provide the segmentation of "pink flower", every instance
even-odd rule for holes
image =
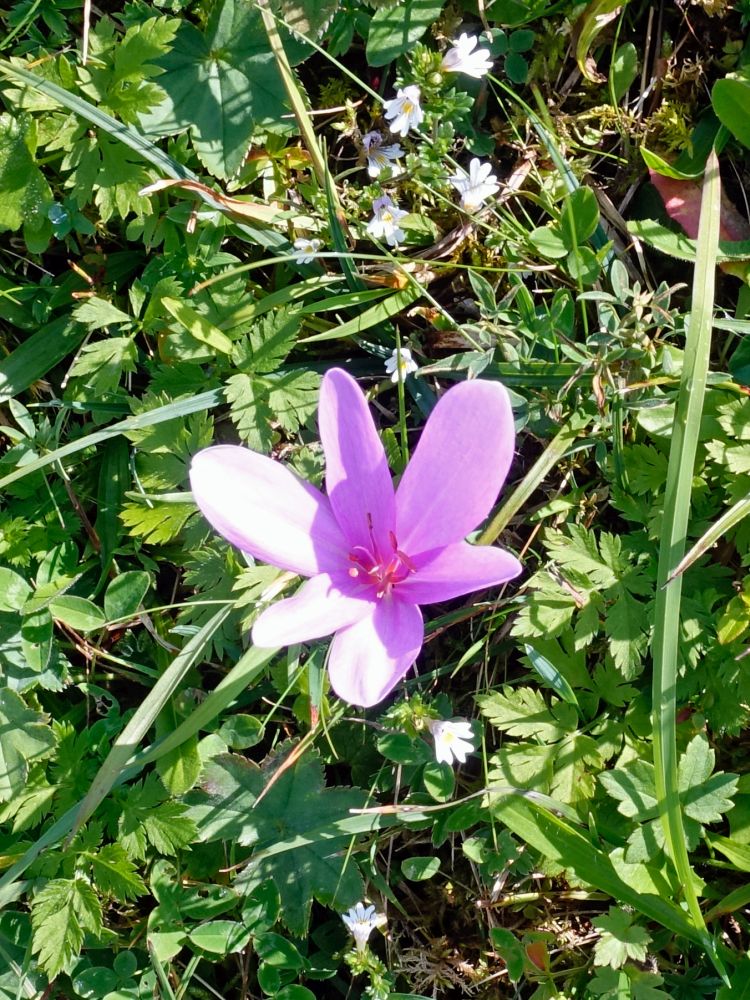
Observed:
[[[332,688],[345,701],[365,707],[381,702],[413,665],[423,644],[424,628],[419,605],[440,602],[510,580],[522,570],[515,557],[497,547],[468,545],[463,538],[487,516],[510,467],[514,446],[514,425],[508,394],[499,383],[471,380],[447,390],[431,414],[411,460],[395,492],[385,456],[364,396],[355,381],[341,369],[331,369],[323,379],[319,407],[319,427],[327,465],[327,496],[275,461],[239,446],[217,446],[200,451],[193,459],[190,475],[195,501],[214,528],[241,550],[279,567],[310,578],[294,596],[274,604],[260,615],[252,629],[253,642],[263,648],[309,641],[334,633],[328,663]]]

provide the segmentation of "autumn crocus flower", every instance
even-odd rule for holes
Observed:
[[[469,545],[464,539],[487,515],[506,476],[513,455],[514,425],[508,394],[499,383],[477,380],[464,382],[448,390],[433,409],[396,491],[393,486],[386,458],[364,396],[355,381],[341,369],[331,369],[323,379],[319,407],[319,430],[325,454],[327,497],[279,463],[240,446],[217,446],[200,451],[193,459],[190,475],[194,499],[213,527],[243,552],[309,579],[293,597],[276,602],[258,617],[251,632],[254,643],[263,648],[309,641],[334,633],[328,663],[332,689],[347,702],[366,707],[381,702],[414,664],[423,643],[424,627],[419,605],[440,602],[515,578],[521,568],[515,557],[497,547]]]

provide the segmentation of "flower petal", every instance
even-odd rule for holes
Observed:
[[[263,648],[269,648],[307,641],[328,635],[345,626],[349,626],[373,612],[373,601],[355,597],[339,587],[329,574],[320,574],[307,581],[293,597],[276,602],[259,616],[252,629],[253,644]]]
[[[412,558],[419,553],[460,541],[487,516],[506,476],[513,456],[515,435],[512,411],[508,394],[504,387],[496,382],[474,380],[462,383],[448,390],[431,413],[414,454],[402,477],[396,496],[398,545]]]
[[[201,511],[215,529],[238,548],[266,562],[305,576],[312,576],[324,570],[340,567],[347,559],[346,544],[325,496],[279,463],[240,446],[217,446],[200,451],[192,460],[190,478],[194,498]]]
[[[355,380],[341,369],[331,369],[324,377],[320,395],[319,414],[319,428],[326,459],[326,481],[328,495],[337,520],[350,545],[372,546],[371,532],[383,555],[391,551],[390,535],[395,525],[395,507],[393,486],[384,450],[376,431],[365,397]]]
[[[372,614],[358,622],[337,632],[331,645],[329,660],[329,671],[332,687],[340,698],[354,705],[369,707],[382,701],[403,677],[415,661],[422,645],[424,634],[423,622],[419,607],[392,598],[378,601]]]
[[[432,553],[426,553],[413,559],[416,571],[397,586],[400,598],[419,604],[436,603],[503,583],[517,576],[522,570],[522,566],[516,558],[505,550],[490,546],[473,546],[465,542],[459,542]]]

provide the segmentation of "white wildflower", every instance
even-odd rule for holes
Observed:
[[[404,239],[405,234],[398,225],[399,221],[409,213],[399,209],[389,196],[385,195],[373,201],[373,217],[366,227],[368,234],[374,238],[384,239],[389,246],[395,246]]]
[[[492,170],[490,163],[481,163],[478,158],[472,158],[469,167],[469,173],[460,168],[449,179],[452,186],[457,190],[461,197],[461,207],[467,211],[473,211],[481,207],[484,202],[499,191],[500,185]]]
[[[299,238],[294,241],[294,252],[293,257],[296,263],[302,265],[312,263],[323,244],[321,240],[304,238]]]
[[[452,48],[446,53],[442,60],[441,67],[444,72],[462,73],[479,80],[490,71],[493,61],[490,57],[490,50],[484,48],[476,49],[478,42],[477,36],[463,33],[452,44]]]
[[[384,914],[376,914],[374,905],[365,906],[360,901],[346,913],[342,915],[342,919],[354,939],[357,951],[363,951],[369,939],[372,930],[386,923],[387,919]]]
[[[470,723],[465,720],[454,721],[436,720],[431,720],[426,723],[434,739],[436,760],[440,763],[454,764],[454,760],[461,763],[465,763],[467,754],[475,750],[472,742],[473,732]]]
[[[397,143],[383,146],[383,135],[377,131],[372,131],[363,136],[362,141],[366,153],[368,173],[370,177],[374,178],[378,177],[382,170],[387,168],[396,163],[403,154],[401,146]]]
[[[385,365],[386,372],[390,375],[393,382],[403,381],[407,375],[418,371],[418,366],[412,357],[410,350],[406,348],[402,348],[393,350],[391,357],[386,360]]]
[[[417,85],[410,85],[397,91],[397,96],[390,100],[384,101],[384,116],[390,123],[390,131],[405,137],[411,128],[416,128],[423,121],[424,115],[420,105],[421,92]]]

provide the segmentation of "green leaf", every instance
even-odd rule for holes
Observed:
[[[150,574],[141,570],[132,570],[120,574],[110,582],[104,596],[104,613],[108,621],[123,620],[133,616],[138,611],[149,588],[151,580]]]
[[[77,956],[82,946],[85,930],[98,935],[102,924],[101,906],[91,885],[79,877],[72,879],[58,879],[50,881],[33,899],[31,913],[33,932],[33,948],[44,971],[52,978],[66,968],[71,959]]]
[[[719,119],[746,148],[750,148],[750,79],[745,75],[735,73],[728,75],[725,79],[717,81],[714,85],[711,97],[714,110]]]
[[[122,846],[116,842],[104,846],[95,854],[85,854],[84,856],[91,864],[93,879],[99,891],[104,894],[124,903],[146,893],[147,888]]]
[[[564,701],[577,707],[578,703],[575,693],[565,677],[551,662],[531,645],[526,644],[524,648],[532,666],[546,684]]]
[[[29,772],[29,766],[49,756],[54,751],[55,741],[52,730],[44,721],[44,716],[27,708],[21,697],[9,688],[2,688],[0,692],[0,801],[5,801],[24,790]]]
[[[733,807],[732,797],[736,792],[738,779],[736,775],[719,772],[712,774],[716,754],[709,746],[706,736],[698,733],[689,743],[679,762],[678,773],[678,786],[681,800],[686,815],[702,824],[720,821],[723,815]]]
[[[190,129],[195,150],[206,169],[221,179],[229,178],[242,163],[254,130],[265,122],[279,122],[286,111],[286,94],[258,11],[242,0],[220,0],[213,10],[204,33],[184,19],[170,52],[158,61],[164,72],[159,78],[159,86],[166,92],[167,101],[141,118],[145,131],[157,134],[173,134]]]
[[[313,372],[299,369],[276,373],[269,377],[269,391],[268,400],[270,408],[276,419],[287,433],[294,433],[313,416],[317,408],[320,384],[320,376]]]
[[[0,612],[20,612],[31,593],[31,587],[21,575],[10,569],[0,566]]]
[[[334,822],[348,816],[350,809],[364,805],[365,797],[359,790],[339,787],[332,789],[325,788],[322,768],[316,756],[307,755],[284,769],[285,756],[278,756],[269,761],[265,771],[240,757],[224,755],[213,760],[206,769],[201,791],[195,790],[184,798],[190,808],[189,815],[197,824],[201,841],[227,840],[255,848],[255,855],[237,881],[249,890],[271,878],[280,891],[282,919],[293,933],[302,936],[306,933],[313,898],[336,909],[346,909],[362,897],[361,879],[346,849],[350,839],[330,829]],[[305,842],[295,849],[264,855],[263,849],[302,837]]]
[[[414,857],[406,859],[401,863],[401,869],[404,877],[411,881],[422,881],[427,880],[435,876],[440,869],[440,859],[433,856],[427,857]]]
[[[89,343],[81,348],[71,369],[71,379],[81,380],[82,385],[77,387],[78,397],[84,399],[97,399],[112,393],[118,388],[123,373],[135,371],[137,356],[137,351],[134,341],[129,337],[118,337]]]
[[[132,536],[142,538],[152,544],[166,544],[177,537],[190,517],[195,513],[194,504],[185,502],[180,504],[152,503],[149,507],[144,503],[125,503],[120,516]]]
[[[631,42],[627,42],[618,46],[613,55],[610,70],[610,79],[615,102],[619,103],[637,77],[638,71],[638,52],[635,45]]]
[[[629,960],[645,962],[648,946],[651,941],[651,936],[644,928],[635,923],[636,916],[616,907],[610,907],[607,915],[594,919],[591,923],[602,933],[594,948],[594,964],[599,965],[608,965],[615,969],[619,969]]]
[[[199,926],[189,933],[189,941],[200,950],[210,954],[225,955],[240,951],[246,946],[251,936],[251,931],[245,928],[241,923],[227,920],[214,920]]]
[[[271,424],[273,414],[268,402],[268,390],[266,385],[246,374],[233,375],[227,380],[225,388],[226,397],[230,407],[230,414],[240,436],[252,449],[261,452],[269,452],[273,439]]]
[[[384,66],[409,50],[438,19],[442,10],[444,0],[406,0],[401,4],[387,4],[379,8],[371,19],[366,48],[366,60],[369,65],[375,67]]]
[[[87,599],[69,594],[62,594],[53,598],[49,604],[49,610],[54,618],[63,622],[71,628],[85,633],[97,630],[104,627],[107,622],[103,612],[94,603]]]
[[[491,927],[490,933],[493,949],[497,952],[505,963],[510,981],[516,983],[522,978],[525,966],[525,953],[522,945],[511,930],[499,927]]]
[[[533,736],[546,743],[556,742],[576,727],[577,714],[573,706],[562,703],[552,697],[548,708],[541,693],[531,688],[524,687],[518,688],[505,687],[502,692],[494,692],[477,698],[477,702],[483,715],[497,728],[513,736],[525,737]]]
[[[121,310],[112,303],[97,296],[93,296],[80,303],[72,310],[72,314],[76,321],[85,325],[92,331],[111,325],[132,324],[133,320],[131,316]]]
[[[194,339],[210,347],[212,351],[227,355],[231,353],[233,348],[232,341],[220,330],[211,323],[203,316],[185,302],[165,296],[161,298],[161,303],[167,310],[188,332]]]
[[[267,373],[275,371],[286,358],[296,343],[300,329],[300,315],[295,309],[281,306],[255,323],[245,338],[235,343],[232,357],[233,365],[241,371],[250,374]]]
[[[49,185],[34,161],[33,155],[36,148],[36,129],[33,118],[25,118],[18,120],[5,113],[0,115],[0,231],[17,230],[24,226],[32,230],[39,230],[45,222],[47,210],[53,199]]]

